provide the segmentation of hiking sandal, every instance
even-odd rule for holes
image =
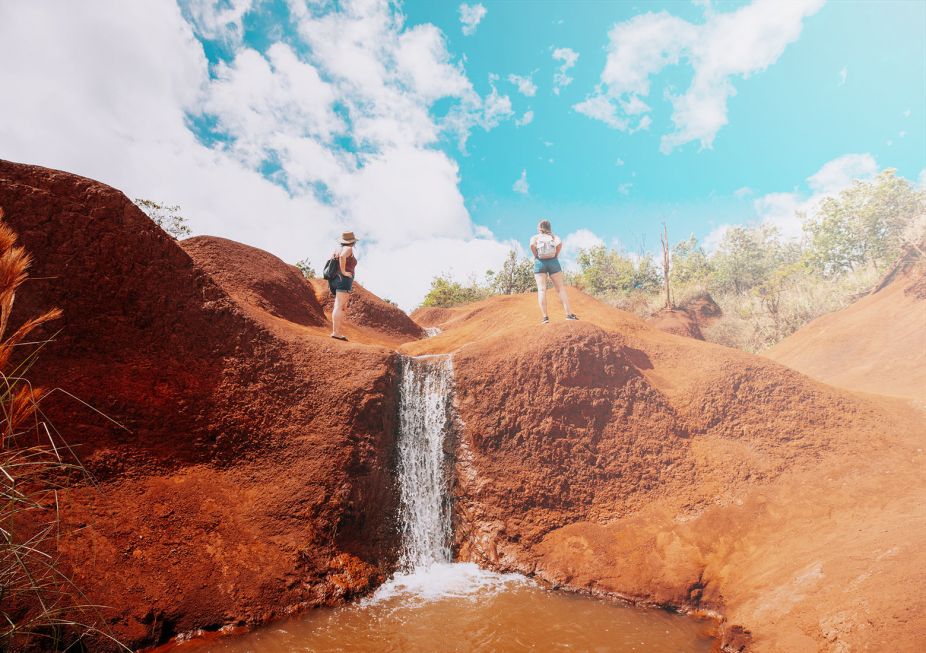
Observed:
[[[340,336],[332,334],[330,337],[335,339],[347,342],[348,341],[347,337],[343,336]]]
[[[570,320],[575,321],[579,319],[575,314],[569,313],[566,317],[567,320]]]
[[[548,316],[544,316],[541,323],[543,325],[545,325],[549,323],[549,318]]]

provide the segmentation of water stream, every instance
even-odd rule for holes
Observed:
[[[192,641],[182,645],[203,653],[335,653],[387,652],[406,653],[553,651],[562,650],[625,653],[706,653],[712,646],[708,624],[659,610],[643,610],[585,597],[548,590],[520,575],[492,573],[470,563],[452,563],[451,538],[450,466],[446,451],[449,428],[452,424],[452,363],[450,357],[428,356],[401,360],[397,475],[400,493],[399,519],[402,536],[399,570],[371,596],[354,604],[332,609],[321,609],[236,637]]]

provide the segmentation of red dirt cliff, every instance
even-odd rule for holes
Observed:
[[[926,402],[926,263],[912,247],[897,263],[875,290],[844,309],[817,318],[764,353],[768,357],[830,384],[862,391],[899,396]]]
[[[924,424],[923,414],[897,400],[857,395],[819,383],[762,357],[660,332],[630,314],[612,309],[570,288],[571,304],[583,320],[538,326],[536,305],[531,296],[498,297],[454,310],[440,335],[401,347],[408,354],[453,352],[456,401],[460,418],[456,452],[455,523],[459,556],[494,568],[529,573],[563,587],[723,615],[724,649],[775,652],[858,650],[915,651],[926,635],[926,552],[920,544],[926,535],[926,473],[923,466]]]
[[[0,161],[0,206],[34,260],[32,276],[17,298],[15,322],[54,305],[64,310],[60,336],[45,348],[29,375],[37,385],[64,388],[125,426],[121,429],[65,395],[54,395],[44,405],[50,418],[100,485],[78,486],[61,494],[64,525],[60,549],[66,569],[91,603],[103,605],[114,634],[132,647],[158,643],[181,631],[260,621],[298,607],[335,602],[365,589],[386,571],[397,547],[392,519],[396,500],[390,467],[395,428],[394,353],[387,348],[331,341],[319,303],[297,271],[265,252],[223,239],[200,237],[178,245],[119,192],[92,180],[49,169]],[[106,642],[97,641],[93,650],[106,650]]]

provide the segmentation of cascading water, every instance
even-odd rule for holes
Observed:
[[[399,412],[398,460],[398,476],[400,491],[400,521],[403,539],[400,566],[407,572],[438,563],[447,563],[451,561],[450,540],[450,506],[444,449],[444,442],[451,420],[452,363],[448,356],[402,358]]]
[[[449,651],[598,650],[628,653],[644,650],[654,653],[707,653],[712,641],[700,637],[693,623],[680,616],[618,607],[611,604],[545,591],[520,575],[489,572],[472,563],[452,562],[451,537],[450,473],[445,444],[453,422],[452,402],[453,368],[447,355],[400,359],[399,433],[397,440],[400,501],[399,520],[402,537],[399,570],[372,595],[356,603],[329,611],[317,609],[299,621],[259,630],[239,640],[222,640],[202,653],[289,653],[295,650],[310,650],[322,653],[365,653],[372,650],[413,653]]]

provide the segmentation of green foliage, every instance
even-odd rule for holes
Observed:
[[[176,239],[181,239],[192,235],[192,229],[188,226],[186,218],[180,214],[180,206],[171,206],[146,199],[136,198],[133,202],[153,221],[167,233]]]
[[[511,249],[503,264],[501,271],[497,273],[491,270],[486,270],[484,282],[480,282],[474,278],[466,285],[453,280],[446,273],[434,278],[422,304],[426,307],[450,307],[480,300],[492,295],[531,292],[536,290],[536,284],[533,274],[533,264],[529,259],[523,258],[519,260],[515,251]]]
[[[576,260],[580,269],[578,273],[571,276],[571,280],[589,293],[599,295],[627,295],[634,292],[658,292],[661,286],[660,276],[652,259],[645,256],[633,256],[601,246],[580,250]]]
[[[867,264],[882,270],[897,258],[906,241],[916,240],[921,234],[910,234],[910,226],[920,220],[926,210],[926,192],[915,188],[909,181],[897,177],[894,168],[882,171],[873,181],[858,181],[835,197],[827,197],[822,201],[817,215],[810,219],[805,217],[804,228],[811,238],[807,262],[827,277],[840,275]]]
[[[512,294],[533,291],[537,289],[533,271],[533,263],[527,258],[518,259],[515,251],[511,249],[500,272],[496,275],[490,270],[485,274],[494,294]]]
[[[715,292],[731,292],[742,294],[758,286],[768,279],[773,271],[779,267],[799,260],[801,254],[797,245],[781,243],[776,227],[768,225],[759,225],[750,227],[734,226],[727,229],[717,250],[710,261],[712,269],[709,284],[710,289]]]
[[[713,271],[713,267],[704,250],[697,241],[696,237],[692,234],[688,240],[678,242],[673,246],[671,256],[671,267],[670,280],[672,284],[683,285],[705,285]]]
[[[316,272],[309,262],[308,257],[295,263],[295,265],[307,280],[318,278],[318,276]]]
[[[464,285],[451,279],[448,275],[444,274],[433,279],[429,290],[421,306],[428,307],[450,307],[483,299],[491,294],[491,289],[486,286],[479,284],[476,280],[472,280],[469,285]]]

